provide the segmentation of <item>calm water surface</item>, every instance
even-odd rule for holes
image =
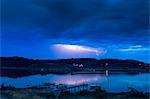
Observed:
[[[70,85],[69,86],[73,85],[86,84],[95,85],[99,85],[104,89],[110,92],[118,92],[127,91],[128,87],[132,87],[137,89],[137,90],[145,92],[149,92],[150,90],[150,74],[142,74],[132,75],[118,74],[110,75],[106,76],[102,74],[87,74],[69,75],[61,75],[50,74],[46,75],[35,75],[24,77],[19,78],[15,78],[1,77],[0,80],[1,78],[0,84],[4,83],[4,85],[10,85],[14,86],[18,88],[24,88],[33,86],[37,86],[46,83],[64,84]],[[29,85],[31,86],[26,86]]]

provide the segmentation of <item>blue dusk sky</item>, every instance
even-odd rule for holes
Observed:
[[[36,59],[51,59],[74,58],[86,58],[84,57],[101,59],[104,58],[130,59],[139,60],[145,62],[150,62],[150,45],[149,19],[148,6],[149,0],[1,0],[1,56],[19,56]]]

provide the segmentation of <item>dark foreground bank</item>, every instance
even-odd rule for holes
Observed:
[[[74,99],[95,99],[93,98],[102,99],[148,99],[150,98],[150,94],[149,92],[145,93],[137,91],[136,89],[130,88],[129,88],[128,92],[113,93],[107,92],[99,87],[98,86],[93,88],[94,89],[93,91],[85,90],[81,90],[76,92],[66,91],[59,91],[57,90],[53,91],[49,90],[51,89],[47,90],[34,87],[36,88],[20,89],[17,88],[17,89],[13,87],[1,87],[1,89],[0,98],[5,99],[13,99],[11,98],[16,99],[47,99],[60,98],[67,99],[65,98],[71,99],[69,98]]]

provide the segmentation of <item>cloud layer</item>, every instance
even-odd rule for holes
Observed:
[[[93,54],[87,55],[97,57],[96,54],[101,54],[101,50],[96,48],[105,48],[107,51],[107,53],[97,58],[124,58],[139,59],[143,60],[148,59],[149,55],[148,54],[150,42],[149,19],[149,0],[1,0],[1,7],[2,5],[1,14],[1,39],[2,55],[7,56],[22,56],[34,58],[57,58],[53,54],[59,52],[54,50],[50,50],[49,46],[56,44],[78,45],[79,48],[83,50]],[[125,53],[127,52],[136,52],[134,53]],[[64,55],[64,52],[59,54]]]
[[[103,48],[95,48],[87,46],[76,45],[62,44],[53,44],[55,45],[51,45],[56,49],[54,50],[62,51],[67,54],[67,52],[75,53],[87,53],[85,54],[91,53],[95,53],[95,55],[99,56],[100,55],[104,55],[107,51]],[[82,58],[82,54],[81,55]],[[71,55],[70,57],[72,57]]]
[[[131,42],[135,44],[140,42],[147,43],[148,37],[149,36],[148,31],[148,4],[148,0],[81,0],[43,0],[2,0],[2,30],[5,32],[4,36],[8,37],[9,36],[24,38],[24,36],[31,36],[33,37],[38,34],[40,38],[45,39],[51,39],[60,38],[78,40],[80,39],[93,40],[100,42],[102,41],[111,43],[113,42],[118,43],[118,41],[122,41],[124,43],[129,43]]]
[[[118,50],[123,52],[127,52],[134,51],[132,52],[139,51],[150,51],[150,48],[143,47],[142,45],[136,45],[132,46],[127,47],[129,48],[120,49]]]

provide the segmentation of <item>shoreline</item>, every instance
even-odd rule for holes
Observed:
[[[9,75],[5,74],[6,75],[0,75],[0,77],[4,77],[13,78],[17,78],[30,76],[37,75],[46,75],[50,74],[59,75],[69,75],[67,74],[73,75],[77,75],[82,74],[83,75],[90,74],[88,75],[98,74],[107,75],[105,76],[112,75],[117,75],[121,74],[128,75],[135,75],[148,73],[150,72],[144,72],[140,73],[134,72],[109,72],[108,74],[100,72],[74,72],[70,73],[38,73],[23,75],[11,75],[13,74]]]
[[[128,87],[128,91],[124,92],[109,92],[101,88],[101,86],[95,86],[81,85],[79,86],[83,88],[68,87],[68,88],[60,84],[58,87],[56,84],[57,88],[58,89],[53,89],[53,86],[56,86],[54,85],[49,85],[52,86],[51,88],[40,88],[36,87],[28,88],[15,88],[10,86],[2,87],[0,89],[1,90],[0,97],[3,98],[34,98],[35,96],[39,98],[58,98],[71,98],[73,99],[73,97],[79,98],[94,99],[92,98],[108,99],[112,98],[114,99],[131,98],[138,99],[140,98],[145,99],[149,99],[150,95],[150,92],[142,92],[130,87]],[[74,89],[69,89],[72,88]],[[68,89],[70,90],[65,90]]]

